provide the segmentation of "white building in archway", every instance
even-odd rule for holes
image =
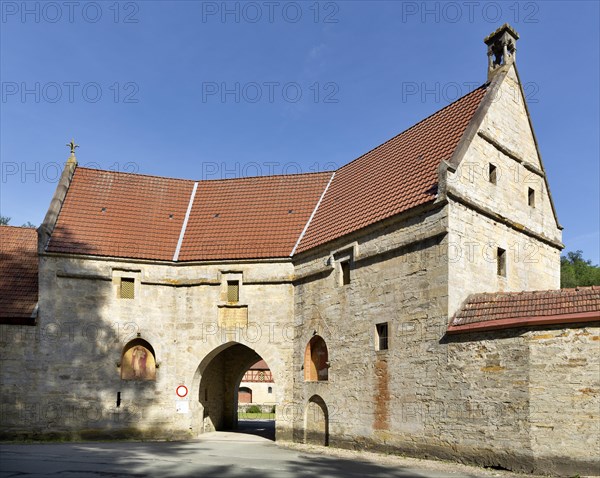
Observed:
[[[238,400],[239,405],[245,404],[268,405],[275,405],[275,383],[271,372],[267,364],[264,360],[260,360],[249,368],[245,373],[239,385]]]

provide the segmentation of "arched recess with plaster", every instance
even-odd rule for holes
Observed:
[[[156,381],[156,372],[157,366],[155,350],[149,342],[141,338],[137,338],[130,341],[123,347],[120,363],[120,373],[122,381],[123,380]]]
[[[328,381],[329,358],[328,349],[325,340],[319,335],[314,335],[306,345],[304,357],[304,381]]]

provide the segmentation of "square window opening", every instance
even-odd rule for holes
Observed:
[[[377,342],[377,350],[388,350],[389,343],[388,340],[389,335],[388,334],[388,323],[382,323],[376,324]]]
[[[488,171],[489,177],[489,182],[493,184],[497,184],[497,167],[494,165],[490,163],[489,166],[489,173]]]
[[[230,302],[239,302],[239,281],[227,281],[227,301]]]
[[[499,276],[506,277],[506,252],[503,248],[498,248],[497,251],[497,275]]]
[[[132,278],[126,278],[121,278],[119,298],[124,299],[134,299],[135,295],[135,280]]]

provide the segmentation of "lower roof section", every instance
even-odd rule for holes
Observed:
[[[482,293],[470,295],[452,319],[448,328],[447,333],[451,334],[502,329],[529,326],[553,325],[600,321],[600,286],[592,286],[567,289],[517,292]]]
[[[35,324],[35,316],[38,299],[38,268],[37,245],[37,231],[32,228],[5,226],[0,226],[0,323],[31,325]]]

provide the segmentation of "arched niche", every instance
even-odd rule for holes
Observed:
[[[151,381],[156,381],[156,360],[154,350],[150,343],[142,339],[137,338],[126,344],[123,350],[121,361],[121,380]]]
[[[305,410],[304,424],[305,426],[304,430],[305,432],[304,439],[305,443],[310,444],[329,446],[329,421],[328,410],[324,400],[318,395],[313,395],[309,400]]]
[[[305,381],[328,381],[328,376],[329,362],[327,346],[323,338],[319,335],[315,335],[310,340],[306,346],[304,360],[304,377]]]

